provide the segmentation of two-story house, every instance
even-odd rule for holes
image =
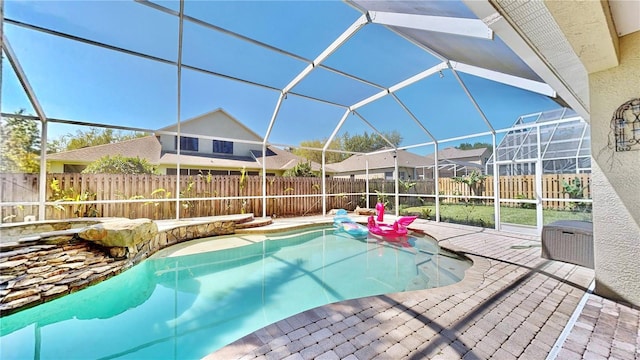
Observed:
[[[244,167],[248,175],[257,175],[262,172],[263,161],[266,162],[267,175],[280,175],[300,162],[307,161],[287,151],[271,146],[267,148],[266,158],[262,156],[262,138],[223,109],[217,109],[180,123],[180,174],[185,175],[196,175],[202,173],[210,173],[214,175],[238,175]],[[127,157],[139,157],[157,166],[160,174],[177,175],[178,148],[177,125],[172,125],[157,130],[157,134],[125,141],[51,154],[46,157],[50,173],[81,172],[88,164],[108,155],[121,155]],[[314,163],[312,167],[315,171],[320,169],[319,165]],[[232,140],[219,140],[214,138],[234,139]]]

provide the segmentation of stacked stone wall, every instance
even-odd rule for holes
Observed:
[[[0,297],[0,316],[5,316],[96,284],[118,274],[139,263],[161,249],[175,244],[193,239],[235,233],[235,222],[231,220],[180,224],[160,231],[151,220],[110,219],[102,221],[94,220],[76,220],[4,225],[0,227]],[[111,240],[107,234],[119,237],[116,241],[122,241],[122,234],[116,229],[125,229],[134,237],[141,234],[142,238],[130,238],[116,246],[109,246]],[[88,234],[92,234],[101,240],[94,242]],[[144,231],[135,231],[140,227],[145,227]]]

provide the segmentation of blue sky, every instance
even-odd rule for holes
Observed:
[[[177,70],[173,66],[5,24],[5,32],[47,115],[52,117],[99,123],[157,129],[177,121]],[[178,21],[176,17],[131,1],[17,1],[5,1],[5,17],[51,28],[55,30],[174,61],[177,59]],[[312,60],[360,16],[360,12],[339,1],[187,1],[184,8],[187,14]],[[183,63],[282,89],[307,65],[303,62],[247,43],[193,23],[185,22],[183,46]],[[369,24],[326,60],[327,65],[388,87],[438,63],[435,58],[379,25]],[[264,134],[275,107],[279,92],[183,68],[180,119],[184,120],[221,107],[259,134]],[[443,77],[433,76],[398,92],[398,96],[438,139],[486,131],[487,127],[450,72],[443,70]],[[270,140],[276,143],[297,144],[302,140],[328,138],[344,112],[343,108],[289,95],[283,104]],[[557,104],[543,96],[468,75],[461,75],[482,109],[496,129],[509,127],[519,115],[557,108]],[[350,105],[379,92],[374,87],[317,68],[292,91]],[[397,130],[404,136],[403,146],[431,141],[393,99],[386,97],[362,108],[359,112],[381,131]],[[12,112],[23,107],[34,113],[6,60],[3,64],[2,112]],[[341,132],[359,133],[371,130],[355,116],[350,116]],[[50,135],[55,137],[70,131],[68,127],[51,124]],[[177,8],[177,2],[158,2],[166,7]]]

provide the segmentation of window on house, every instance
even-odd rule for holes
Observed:
[[[198,151],[198,138],[181,136],[180,139],[180,148],[181,150],[190,151]],[[176,135],[174,145],[177,150],[177,139],[178,137]]]
[[[176,175],[177,173],[177,169],[175,168],[167,168],[166,170],[166,174],[169,175]],[[190,169],[181,168],[180,171],[180,175],[190,175]]]
[[[385,172],[384,175],[386,180],[393,180],[393,172]]]
[[[233,154],[233,142],[228,141],[214,140],[213,141],[213,152],[216,153]]]
[[[66,173],[81,173],[86,167],[86,165],[78,165],[68,164],[64,164],[63,167],[63,172]]]

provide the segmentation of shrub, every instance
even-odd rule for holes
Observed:
[[[523,209],[536,209],[536,204],[532,203],[519,203],[519,207]],[[523,200],[530,200],[530,198],[529,198],[523,194],[518,194],[516,197],[516,199]]]
[[[562,184],[563,190],[563,194],[568,194],[571,199],[584,199],[584,192],[585,188],[582,183],[579,177],[575,177],[574,179],[569,182],[563,180]],[[590,210],[590,204],[585,203],[581,202],[573,202],[569,204],[573,210],[584,211]]]
[[[294,177],[314,177],[318,176],[312,171],[311,163],[309,162],[305,162],[307,163],[299,163],[297,164],[292,168],[284,172],[283,176]]]

